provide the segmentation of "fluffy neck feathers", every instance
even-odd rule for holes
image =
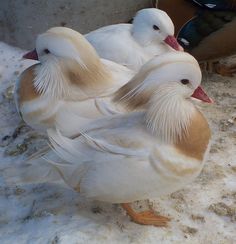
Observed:
[[[188,100],[179,96],[176,91],[171,84],[170,85],[166,85],[157,90],[150,100],[147,106],[147,110],[145,118],[148,128],[163,141],[173,144],[185,138],[188,134],[188,129],[191,123],[192,118],[197,111],[193,104]]]
[[[37,65],[35,72],[34,85],[37,92],[44,95],[49,96],[55,99],[82,100],[95,95],[104,91],[106,87],[108,87],[111,85],[112,77],[108,70],[102,64],[99,59],[95,59],[91,58],[90,62],[86,62],[86,66],[82,67],[76,60],[59,58],[53,55],[47,55],[47,57],[43,57],[40,65]]]
[[[127,91],[128,87],[126,86],[122,87],[116,94],[114,101],[123,103],[127,107],[132,110],[136,110],[145,109],[145,120],[148,128],[163,141],[174,144],[188,134],[188,127],[191,123],[191,119],[195,112],[197,111],[193,104],[188,100],[178,95],[178,86],[176,86],[176,82],[169,82],[168,84],[164,84],[160,85],[158,89],[157,88],[147,89],[144,84],[140,83],[134,88]],[[125,88],[125,91],[121,90]]]
[[[37,65],[35,71],[34,86],[36,90],[39,94],[41,94],[55,98],[59,98],[63,96],[66,96],[68,92],[68,86],[66,82],[66,78],[61,69],[60,64],[56,58],[50,55],[50,57],[42,60],[43,64],[41,64]]]

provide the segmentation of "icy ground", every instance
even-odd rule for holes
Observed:
[[[215,101],[215,105],[201,105],[201,109],[210,122],[213,136],[212,145],[209,157],[201,174],[192,184],[188,185],[182,190],[168,196],[150,201],[152,207],[163,215],[169,216],[172,220],[168,228],[158,228],[150,226],[142,226],[131,222],[119,205],[112,205],[103,203],[89,202],[81,198],[80,194],[68,189],[64,184],[52,183],[21,185],[6,184],[3,179],[4,171],[10,168],[20,168],[26,157],[41,148],[45,143],[44,137],[31,130],[23,124],[16,113],[12,93],[12,88],[17,77],[31,62],[20,60],[23,51],[0,42],[0,151],[0,244],[43,243],[49,243],[53,244],[60,243],[68,244],[83,243],[154,243],[171,243],[230,244],[236,243],[236,83],[235,78],[225,78],[215,75],[209,75],[204,78],[203,85]],[[147,202],[139,202],[134,205],[141,209],[147,207]]]

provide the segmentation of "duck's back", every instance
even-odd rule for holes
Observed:
[[[118,24],[116,25],[112,25],[100,28],[85,35],[86,39],[91,43],[96,50],[99,56],[105,59],[110,60],[125,66],[133,70],[137,70],[142,64],[149,59],[143,51],[141,47],[134,39],[132,35],[132,29],[131,31],[132,25],[130,24]]]

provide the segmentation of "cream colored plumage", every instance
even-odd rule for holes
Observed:
[[[15,95],[17,107],[23,118],[29,125],[36,129],[44,131],[49,128],[56,126],[66,135],[73,135],[80,125],[87,124],[90,120],[103,116],[103,112],[109,113],[109,109],[110,100],[109,96],[115,91],[129,80],[134,74],[134,72],[120,65],[108,60],[100,59],[94,49],[81,34],[71,29],[63,27],[55,27],[38,36],[36,43],[36,50],[24,56],[28,58],[39,59],[40,63],[32,66],[23,72],[16,87]],[[107,109],[103,105],[105,100]]]
[[[137,12],[132,24],[121,24],[111,25],[100,28],[85,35],[88,41],[94,46],[100,57],[111,60],[120,64],[124,65],[130,69],[137,70],[145,63],[156,55],[159,55],[174,49],[179,50],[183,50],[181,46],[178,43],[174,36],[174,26],[170,18],[164,11],[154,8],[146,8],[148,9],[143,9]]]
[[[131,111],[125,114],[114,115],[95,120],[82,129],[80,127],[80,133],[73,139],[65,137],[58,131],[52,129],[47,132],[54,150],[49,152],[44,156],[57,171],[67,184],[88,198],[114,203],[126,203],[122,205],[134,221],[141,224],[152,224],[158,226],[166,226],[168,218],[157,216],[152,211],[136,214],[127,203],[133,201],[156,197],[171,193],[183,187],[194,179],[201,171],[209,148],[210,132],[207,121],[201,113],[192,102],[190,98],[192,96],[207,102],[212,102],[199,86],[201,81],[201,73],[198,63],[191,55],[181,52],[171,52],[157,57],[145,64],[135,77],[115,93],[114,100],[127,106]],[[34,160],[35,166],[39,166],[39,159]]]

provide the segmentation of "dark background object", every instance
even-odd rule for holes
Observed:
[[[169,14],[175,26],[176,33],[179,43],[199,61],[215,60],[236,54],[236,0],[174,0],[176,1],[168,0],[158,0],[158,6]],[[223,10],[219,8],[223,6]]]
[[[172,20],[175,26],[176,35],[179,42],[184,48],[184,49],[192,54],[200,63],[204,63],[205,70],[209,70],[211,72],[215,72],[223,76],[227,76],[231,77],[236,74],[236,64],[229,65],[225,65],[219,62],[219,59],[236,54],[236,0],[162,0],[158,0],[158,7],[168,13]]]

